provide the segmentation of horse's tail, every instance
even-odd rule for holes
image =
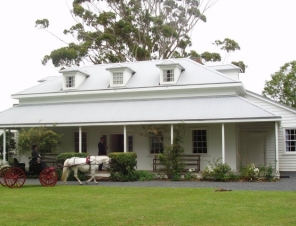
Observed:
[[[64,163],[63,172],[61,177],[61,181],[64,181],[65,182],[68,176],[69,172],[69,165],[68,167],[69,164],[68,163],[69,159],[66,159]]]

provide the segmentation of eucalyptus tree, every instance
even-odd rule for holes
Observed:
[[[73,35],[75,42],[67,43],[65,47],[54,50],[43,58],[42,63],[46,64],[51,60],[54,66],[59,67],[59,66],[78,65],[82,62],[88,61],[94,64],[133,61],[138,61],[156,59],[166,59],[173,56],[186,57],[191,56],[191,52],[187,52],[187,47],[191,46],[191,41],[190,34],[198,21],[206,22],[205,12],[215,4],[218,0],[100,0],[73,0],[73,6],[72,13],[75,23],[71,28],[63,30],[65,35]],[[36,20],[36,27],[48,30],[49,24],[48,19]]]

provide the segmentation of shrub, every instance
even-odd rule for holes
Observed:
[[[265,180],[270,181],[274,180],[272,179],[274,178],[272,165],[267,166],[269,167],[263,166],[259,166],[259,178]]]
[[[181,159],[182,154],[184,153],[184,149],[181,145],[182,141],[182,134],[181,136],[182,125],[177,125],[174,130],[174,135],[173,144],[164,148],[164,152],[160,154],[158,154],[158,157],[160,162],[164,167],[164,171],[169,179],[174,180],[180,180],[180,174],[183,170],[185,165],[184,160]]]
[[[226,181],[238,181],[240,178],[240,176],[235,174],[232,172],[231,171],[227,177],[226,175]]]
[[[254,181],[258,180],[259,176],[259,169],[255,167],[255,165],[251,163],[252,164],[249,164],[241,168],[240,173],[241,178],[244,180],[250,181]]]
[[[170,178],[172,182],[173,181],[177,181],[181,180],[181,176],[180,173],[176,173]]]
[[[69,158],[76,157],[85,158],[87,157],[87,153],[82,153],[70,152],[68,153],[62,153],[57,156],[57,162],[63,164],[64,164],[64,161]]]
[[[150,181],[154,179],[155,179],[155,175],[152,173],[150,173],[146,171],[136,171],[137,179],[137,180],[142,181]]]
[[[192,172],[188,172],[184,175],[184,179],[189,181],[192,180],[196,180],[197,179],[197,175],[195,174],[190,173]]]
[[[265,175],[265,179],[269,181],[273,180],[274,176],[273,173],[273,169],[271,165],[268,166],[270,167],[267,167]]]
[[[272,165],[267,166],[269,167],[263,166],[259,166],[257,169],[254,164],[249,164],[247,165],[241,169],[241,178],[244,180],[252,181],[256,181],[260,179],[266,180],[268,181],[272,181],[273,179],[274,178]]]
[[[109,154],[109,156],[111,159],[110,170],[109,168],[111,182],[112,181],[133,181],[137,180],[137,175],[135,169],[135,168],[137,164],[136,157],[137,159],[137,154],[133,152],[126,153],[118,152],[114,152]]]
[[[202,174],[203,179],[208,180],[222,181],[226,181],[228,179],[231,172],[231,168],[227,163],[223,163],[219,161],[222,159],[217,159],[215,162],[215,158],[213,161],[208,164]]]

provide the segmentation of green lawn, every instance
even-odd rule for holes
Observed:
[[[141,188],[86,186],[74,186],[68,185],[64,186],[44,187],[40,185],[26,185],[18,189],[10,189],[6,187],[0,187],[0,225],[65,225],[69,226],[80,225],[169,225],[237,225],[296,225],[296,192],[247,191],[238,191],[216,192],[212,189],[196,188]]]

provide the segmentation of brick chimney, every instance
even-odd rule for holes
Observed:
[[[191,57],[193,58],[189,58],[192,60],[203,65],[202,58],[200,57]]]

